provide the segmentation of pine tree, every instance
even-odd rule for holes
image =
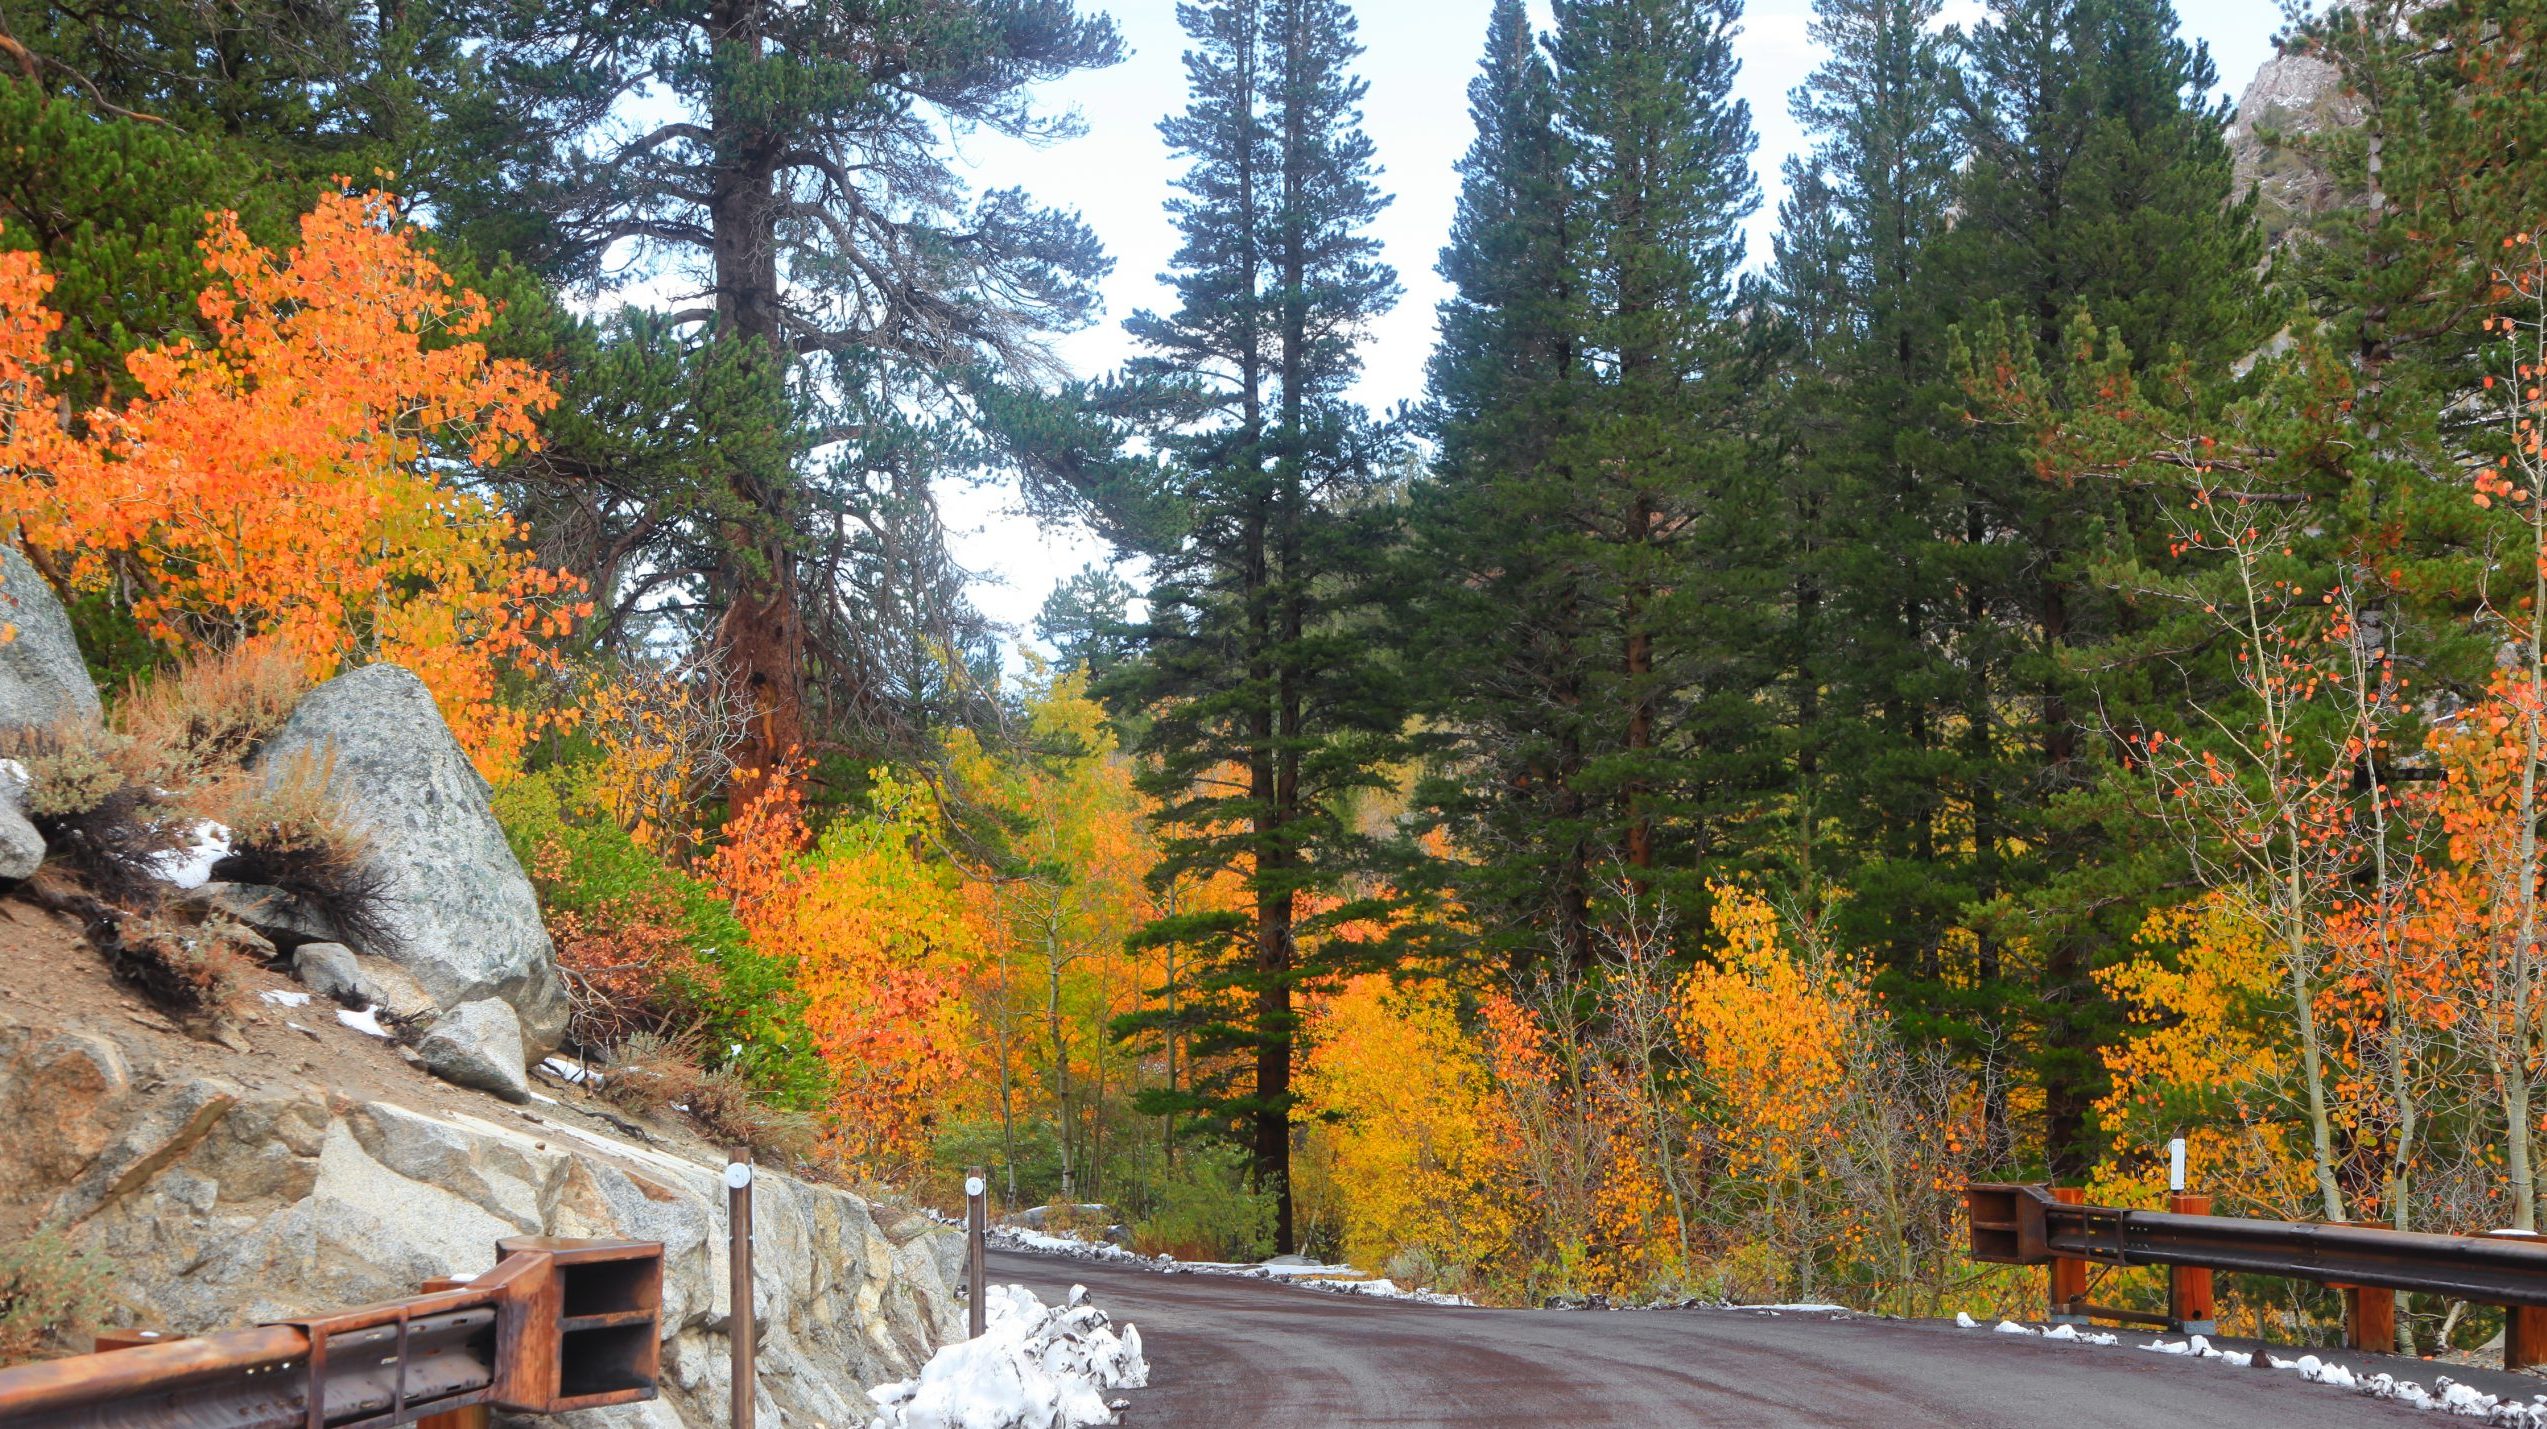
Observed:
[[[723,666],[757,707],[739,763],[764,770],[819,737],[862,757],[907,752],[951,692],[914,662],[935,638],[977,648],[986,637],[940,547],[926,489],[943,469],[998,460],[997,398],[1033,385],[1050,334],[1090,319],[1106,260],[1085,224],[1009,190],[973,195],[956,170],[944,131],[974,126],[1039,142],[1076,133],[1075,118],[1042,113],[1027,94],[1033,84],[1120,57],[1114,26],[1067,0],[1008,0],[952,7],[841,0],[792,7],[753,0],[691,0],[640,9],[485,6],[493,113],[512,125],[515,160],[447,201],[460,222],[500,226],[507,209],[536,213],[542,266],[559,278],[586,278],[632,251],[696,281],[700,304],[669,315],[703,354],[699,384],[729,402],[763,392],[760,410],[718,412],[744,432],[788,433],[784,462],[737,461],[713,473],[719,488],[706,505],[650,507],[614,538],[643,542],[649,567],[686,573],[666,595],[698,614]],[[643,91],[661,91],[679,113],[639,134],[618,131],[619,104]],[[899,650],[877,636],[906,628],[916,643]]]
[[[1602,808],[1600,840],[1634,887],[1695,897],[1689,872],[1737,846],[1736,820],[1764,779],[1758,693],[1769,675],[1763,646],[1734,614],[1767,606],[1761,496],[1746,438],[1746,373],[1735,294],[1744,219],[1758,201],[1748,161],[1753,142],[1747,106],[1732,97],[1734,0],[1562,0],[1551,53],[1581,230],[1568,244],[1566,324],[1586,377],[1572,397],[1556,461],[1574,477],[1557,548],[1586,580],[1585,705],[1596,723],[1578,786]]]
[[[1117,493],[1111,524],[1131,537],[1154,576],[1140,656],[1108,683],[1117,704],[1152,716],[1138,746],[1169,837],[1156,880],[1223,871],[1243,877],[1253,904],[1241,912],[1185,916],[1148,935],[1201,944],[1203,1001],[1227,1014],[1193,1033],[1194,1057],[1239,1053],[1253,1075],[1242,1085],[1147,1099],[1149,1113],[1196,1112],[1247,1145],[1255,1184],[1275,1202],[1277,1247],[1296,1244],[1289,1169],[1297,989],[1354,951],[1323,928],[1356,910],[1342,884],[1355,859],[1345,806],[1392,745],[1402,716],[1360,604],[1385,511],[1369,500],[1381,477],[1381,435],[1345,396],[1368,324],[1394,301],[1398,286],[1366,230],[1382,206],[1371,144],[1360,128],[1354,18],[1340,0],[1200,0],[1180,6],[1192,103],[1161,130],[1188,167],[1172,210],[1184,237],[1173,271],[1178,310],[1136,315],[1127,326],[1149,353],[1135,365],[1134,407],[1162,434],[1167,492]]]
[[[1402,634],[1432,742],[1420,800],[1463,857],[1434,864],[1491,949],[1524,960],[1549,941],[1576,967],[1591,963],[1602,824],[1583,782],[1596,730],[1583,701],[1590,644],[1585,586],[1556,541],[1575,492],[1559,455],[1577,368],[1568,297],[1569,185],[1553,80],[1521,0],[1498,0],[1489,22],[1484,58],[1468,92],[1476,135],[1460,166],[1462,188],[1451,234],[1437,269],[1454,290],[1441,306],[1423,421],[1436,449],[1430,472],[1414,491],[1403,571]]]
[[[1841,923],[1853,943],[1878,949],[1897,987],[1931,975],[1971,872],[1942,823],[1955,800],[1944,695],[1957,681],[1940,634],[1958,599],[1951,557],[1954,518],[1907,436],[1923,424],[1941,350],[1924,282],[1931,242],[1945,229],[1957,145],[1949,120],[1946,63],[1926,0],[1823,0],[1812,33],[1831,53],[1790,100],[1795,121],[1817,142],[1810,159],[1794,165],[1771,288],[1797,352],[1794,385],[1779,404],[1790,446],[1788,516],[1813,537],[1795,546],[1794,734],[1799,880],[1818,896],[1824,880],[1854,884]],[[1915,1001],[1905,1014],[1917,1023],[1929,1009]],[[1817,858],[1815,841],[1838,845]]]
[[[2230,364],[2267,334],[2253,276],[2261,251],[2250,203],[2235,203],[2224,108],[2205,100],[2215,76],[2206,52],[2181,40],[2166,0],[2005,0],[1961,42],[1960,127],[1973,158],[1956,185],[1957,223],[1936,247],[1936,304],[1967,331],[1998,322],[2049,369],[2073,361],[2065,336],[2078,313],[2112,313],[2110,329],[2157,374],[2179,363],[2228,383]],[[2145,620],[2097,569],[2151,554],[2145,497],[2113,484],[2047,480],[2022,441],[1959,421],[1950,400],[1923,449],[1965,511],[1959,651],[1967,787],[1991,794],[1988,828],[1975,827],[1977,879],[1963,913],[1986,948],[2022,941],[2033,953],[2031,1078],[2042,1088],[2044,1158],[2055,1175],[2081,1175],[2094,1160],[2088,1112],[2104,1081],[2097,1053],[2116,1017],[2092,977],[2098,957],[2123,943],[2165,878],[2143,847],[2115,844],[2097,784],[2112,755],[2100,723],[2130,696],[2128,683],[2090,682],[2097,651]]]

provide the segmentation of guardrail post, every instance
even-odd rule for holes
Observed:
[[[2342,1295],[2345,1309],[2345,1342],[2347,1348],[2380,1353],[2393,1353],[2396,1346],[2395,1290],[2383,1287],[2336,1285]]]
[[[967,1214],[967,1261],[968,1335],[978,1340],[986,1331],[987,1303],[986,1265],[987,1185],[983,1167],[968,1168],[965,1186]]]
[[[2217,1335],[2213,1272],[2209,1267],[2178,1265],[2169,1268],[2169,1313],[2179,1334]],[[2210,1215],[2212,1206],[2211,1196],[2177,1192],[2170,1195],[2169,1208],[2174,1214]]]
[[[2087,1324],[2088,1318],[2077,1309],[2085,1300],[2088,1263],[2077,1259],[2054,1256],[2048,1266],[2049,1301],[2047,1319],[2054,1324]],[[2053,1187],[2050,1193],[2056,1201],[2065,1205],[2084,1205],[2084,1187]]]
[[[738,1149],[726,1167],[724,1179],[729,1192],[729,1259],[730,1429],[751,1429],[755,1421],[757,1389],[757,1354],[754,1295],[753,1240],[753,1169],[749,1147]]]
[[[2507,1306],[2504,1336],[2504,1365],[2507,1370],[2516,1371],[2547,1362],[2547,1307],[2525,1306]]]

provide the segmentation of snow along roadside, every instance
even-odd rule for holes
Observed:
[[[1367,1276],[1350,1265],[1280,1261],[1249,1263],[1181,1261],[1169,1255],[1145,1256],[1107,1242],[1095,1242],[1013,1226],[995,1225],[987,1228],[986,1242],[994,1248],[1117,1264],[1169,1274],[1199,1274],[1282,1281],[1326,1292],[1444,1306],[1474,1306],[1467,1297],[1421,1288],[1401,1287],[1389,1278]]]
[[[2252,1368],[2257,1354],[2263,1355],[2267,1369],[2295,1373],[2302,1381],[2352,1390],[2362,1395],[2514,1429],[2547,1429],[2547,1393],[2537,1394],[2527,1403],[2505,1399],[2443,1376],[2436,1376],[2434,1389],[2382,1372],[2363,1375],[2340,1363],[2326,1361],[2311,1353],[2287,1360],[2263,1350],[2253,1352],[2220,1350],[2197,1334],[2177,1343],[2158,1339],[2137,1347],[2143,1351],[2216,1361],[2230,1367]],[[2098,1345],[2116,1345],[2119,1337],[2106,1333],[2081,1333],[2074,1325],[2058,1325],[2046,1332],[2003,1319],[1991,1328],[2000,1333]],[[1962,1329],[1982,1329],[1981,1323],[1959,1311],[1955,1323]]]
[[[1149,1373],[1137,1328],[1126,1324],[1118,1334],[1081,1285],[1072,1287],[1064,1307],[1047,1307],[1025,1286],[990,1286],[985,1294],[986,1328],[982,1336],[939,1348],[916,1378],[870,1389],[869,1397],[880,1408],[869,1429],[1071,1429],[1116,1423],[1116,1411],[1128,1401],[1107,1398],[1106,1390],[1146,1387]]]

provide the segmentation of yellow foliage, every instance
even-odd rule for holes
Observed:
[[[1304,1117],[1331,1120],[1332,1178],[1342,1204],[1343,1249],[1352,1262],[1373,1269],[1410,1250],[1441,1266],[1475,1269],[1503,1255],[1513,1236],[1512,1171],[1505,1152],[1511,1137],[1483,1049],[1460,1026],[1453,989],[1435,981],[1396,987],[1383,975],[1355,976],[1315,1005],[1308,1027],[1309,1046],[1299,1086]]]
[[[1716,962],[1695,966],[1681,983],[1677,1013],[1683,1042],[1723,1110],[1722,1148],[1729,1172],[1737,1177],[1785,1179],[1801,1174],[1813,1149],[1829,1135],[1833,1111],[1845,1097],[1854,1044],[1867,1030],[1876,1005],[1865,969],[1841,957],[1790,950],[1777,912],[1754,892],[1728,885],[1710,885],[1715,898],[1711,919],[1719,950]]]
[[[2288,1078],[2292,1053],[2275,1018],[2258,1016],[2258,1008],[2277,1005],[2286,970],[2266,931],[2229,898],[2216,893],[2148,915],[2134,941],[2140,955],[2098,972],[2099,980],[2124,1008],[2131,1033],[2102,1053],[2114,1088],[2096,1107],[2114,1148],[2092,1178],[2096,1192],[2124,1204],[2156,1205],[2166,1192],[2166,1140],[2182,1135],[2202,1185],[2235,1188],[2235,1195],[2256,1211],[2304,1216],[2313,1183],[2312,1163],[2288,1119],[2269,1103],[2270,1089]]]

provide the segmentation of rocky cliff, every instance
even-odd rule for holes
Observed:
[[[497,1239],[520,1234],[623,1237],[665,1245],[663,1397],[654,1403],[575,1417],[595,1425],[700,1426],[723,1422],[729,1395],[724,1157],[673,1115],[633,1118],[535,1062],[563,1029],[564,998],[534,895],[487,807],[487,792],[413,674],[377,665],[314,689],[257,756],[270,777],[299,760],[324,772],[330,797],[360,831],[381,895],[376,927],[339,929],[284,889],[215,881],[164,893],[147,915],[156,925],[253,951],[214,1012],[172,1013],[111,972],[98,932],[125,914],[33,896],[53,875],[23,766],[0,762],[0,1247],[48,1230],[104,1257],[113,1277],[104,1323],[192,1334],[414,1293],[426,1278],[490,1268]],[[868,1387],[913,1376],[939,1344],[962,1336],[961,1239],[915,1212],[765,1169],[755,1190],[761,1414],[768,1425],[865,1425]],[[0,543],[0,734],[96,725],[100,713],[67,622],[37,573]]]

